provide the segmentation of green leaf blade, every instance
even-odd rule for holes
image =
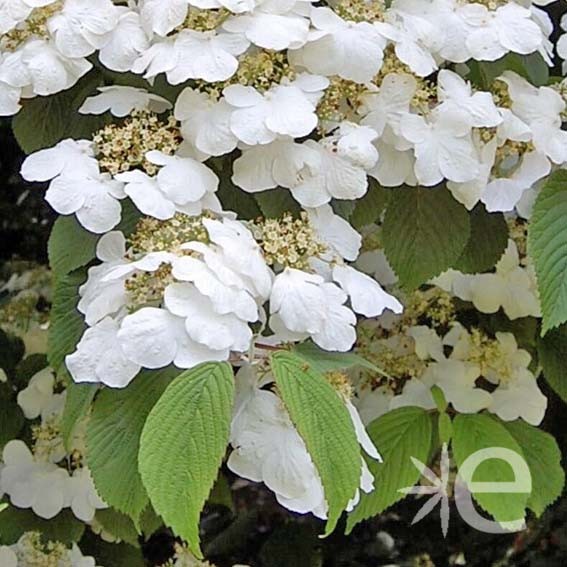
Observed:
[[[502,448],[514,451],[523,458],[522,449],[515,439],[500,421],[486,414],[461,414],[456,416],[453,422],[453,436],[452,440],[453,454],[457,464],[460,469],[469,456],[478,451],[486,449]],[[523,518],[529,495],[525,493],[474,492],[473,497],[480,507],[493,516],[497,522],[513,522]],[[515,482],[515,475],[511,465],[503,459],[491,458],[484,461],[476,467],[472,478],[472,482],[488,482],[492,483]]]
[[[512,422],[504,422],[505,426],[521,447],[525,458],[530,470],[532,479],[532,491],[526,505],[538,516],[561,495],[565,484],[565,474],[561,461],[561,452],[555,439],[549,434],[520,420]]]
[[[542,310],[542,335],[554,328],[567,321],[567,171],[559,170],[550,176],[538,196],[534,208],[529,228],[528,239],[528,252],[534,261]]]
[[[321,374],[313,371],[305,361],[290,353],[281,351],[272,355],[272,367],[279,392],[294,424],[305,443],[308,451],[320,475],[329,509],[326,534],[331,533],[348,503],[353,497],[360,484],[361,460],[360,449],[352,422],[345,406],[333,388]]]
[[[142,431],[148,415],[173,378],[178,374],[178,370],[169,368],[161,371],[142,371],[128,387],[122,390],[106,388],[100,392],[95,402],[87,427],[87,461],[98,493],[109,505],[129,516],[137,523],[149,500],[138,469],[138,456]]]
[[[383,226],[383,241],[385,254],[403,286],[409,289],[414,289],[454,265],[462,253],[469,239],[470,233],[470,221],[466,209],[455,200],[447,189],[440,187],[435,188],[406,187],[394,190],[385,214]]]
[[[470,237],[454,268],[464,273],[484,273],[494,267],[505,251],[508,243],[508,228],[504,216],[500,213],[488,213],[483,206],[479,204],[471,211],[470,217],[471,229]]]
[[[215,482],[225,452],[229,437],[234,388],[232,368],[226,363],[206,363],[180,375],[172,382],[150,413],[142,433],[139,456],[142,479],[155,509],[176,534],[185,539],[194,554],[201,557],[199,538],[199,526],[200,514]]]
[[[369,468],[375,479],[376,490],[369,494],[363,494],[357,507],[349,514],[347,522],[347,533],[350,533],[356,524],[382,512],[404,497],[399,490],[417,483],[421,473],[412,463],[411,456],[426,464],[430,453],[433,440],[433,425],[431,415],[421,408],[413,407],[405,407],[391,411],[372,422],[368,427],[368,434],[379,449],[383,458],[383,463],[369,462]]]

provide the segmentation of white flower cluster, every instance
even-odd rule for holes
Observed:
[[[191,208],[219,206],[213,195],[218,185],[213,173],[196,161],[241,150],[242,155],[234,162],[233,182],[250,193],[285,186],[303,207],[319,207],[333,199],[358,199],[367,192],[369,174],[386,186],[414,185],[433,186],[445,180],[456,198],[471,209],[480,199],[490,211],[508,211],[521,207],[525,192],[557,166],[567,163],[567,135],[560,127],[566,101],[552,87],[536,87],[510,70],[493,82],[490,91],[475,91],[466,80],[467,62],[497,60],[508,53],[531,54],[550,61],[552,24],[547,14],[529,1],[394,0],[387,9],[381,1],[340,0],[316,7],[310,0],[280,1],[270,0],[230,1],[141,0],[126,7],[103,0],[94,3],[77,0],[38,2],[18,0],[24,6],[18,20],[5,2],[0,9],[8,34],[32,35],[7,56],[3,66],[20,71],[26,66],[10,62],[38,41],[58,50],[61,57],[84,57],[97,49],[101,63],[114,71],[141,73],[150,81],[163,73],[171,85],[191,82],[176,101],[174,114],[181,124],[182,143],[173,150],[176,160],[154,152],[146,158],[160,171],[158,176],[138,171],[100,173],[93,162],[93,145],[82,144],[83,168],[72,173],[88,183],[71,183],[71,173],[54,169],[39,173],[31,167],[26,179],[54,179],[48,198],[61,214],[75,213],[88,230],[104,233],[118,223],[118,200],[130,194],[140,209],[161,219]],[[168,103],[131,87],[107,89],[84,106],[82,111],[99,113],[109,109],[118,117],[141,107],[163,110]],[[49,14],[41,28],[48,39],[36,39],[35,20]],[[1,72],[0,77],[11,88],[25,88]],[[45,62],[36,65],[45,75],[53,66]],[[185,174],[190,181],[181,191],[178,182]]]
[[[112,0],[2,0],[0,6],[0,115],[9,115],[17,113],[21,107],[21,99],[51,95],[70,88],[94,66],[86,58],[98,50],[101,57],[105,47],[109,45],[121,15],[129,9],[115,6]]]
[[[323,218],[313,216],[313,225],[307,216],[294,220],[290,218],[246,225],[228,215],[176,216],[168,222],[142,219],[128,246],[122,233],[114,231],[102,236],[96,253],[102,263],[90,269],[88,280],[79,290],[81,297],[78,307],[89,326],[73,354],[67,357],[67,366],[76,382],[99,381],[113,387],[124,387],[144,368],[161,368],[172,363],[181,368],[190,368],[202,362],[231,360],[231,353],[246,354],[267,324],[279,340],[294,341],[310,337],[321,347],[329,350],[348,351],[356,341],[354,312],[376,317],[387,308],[399,313],[402,307],[395,298],[385,293],[376,281],[344,263],[339,251],[317,231],[319,223],[341,241],[347,257],[356,258],[361,240],[347,223],[332,213],[329,206]],[[269,300],[269,320],[263,305]]]
[[[0,564],[3,567],[27,567],[43,565],[53,565],[59,567],[96,567],[96,563],[94,558],[89,556],[84,556],[78,546],[75,543],[70,549],[58,542],[50,542],[44,544],[38,532],[27,532],[20,538],[16,544],[9,546],[0,546]]]
[[[19,392],[17,402],[28,420],[39,420],[37,425],[32,425],[33,445],[31,449],[20,439],[11,440],[4,447],[0,464],[0,495],[7,494],[13,506],[26,509],[30,508],[38,516],[45,519],[52,519],[65,508],[70,508],[74,515],[83,522],[91,522],[94,518],[95,510],[108,507],[97,495],[89,470],[81,461],[81,456],[84,452],[83,434],[78,432],[72,441],[70,449],[66,450],[60,431],[61,418],[66,396],[65,390],[57,393],[54,375],[50,368],[46,368],[32,377],[27,387]]]
[[[465,274],[452,270],[433,280],[437,287],[415,292],[406,302],[406,312],[401,316],[384,315],[376,320],[365,321],[360,325],[358,348],[364,356],[386,371],[388,379],[377,378],[365,372],[359,373],[355,403],[365,424],[397,407],[415,406],[431,409],[437,408],[432,391],[435,386],[442,391],[447,402],[459,413],[475,413],[487,410],[506,422],[520,418],[533,425],[540,425],[547,407],[547,399],[539,388],[530,353],[518,346],[515,336],[509,332],[488,333],[480,327],[465,328],[458,320],[453,297],[469,302],[481,313],[495,313],[501,308],[509,319],[540,316],[539,300],[534,285],[532,267],[524,256],[520,262],[517,242],[510,239],[507,248],[493,273]],[[361,258],[364,268],[386,276],[380,280],[395,284],[385,258],[377,252],[366,252]]]

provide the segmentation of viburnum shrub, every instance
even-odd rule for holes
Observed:
[[[387,509],[421,478],[410,457],[436,467],[445,444],[459,463],[467,456],[494,443],[523,455],[533,477],[532,493],[475,495],[480,506],[497,521],[509,521],[511,513],[538,515],[560,495],[565,480],[555,439],[540,429],[548,402],[537,381],[542,372],[550,386],[567,400],[567,180],[566,83],[557,73],[557,56],[567,56],[566,36],[557,38],[546,0],[328,0],[0,0],[0,115],[11,116],[14,135],[27,155],[20,171],[58,214],[48,245],[50,269],[14,266],[2,290],[11,299],[0,305],[2,351],[0,492],[7,506],[0,514],[0,563],[9,567],[31,565],[95,565],[77,546],[86,527],[106,540],[133,543],[165,524],[185,543],[176,550],[178,564],[200,558],[199,519],[224,462],[235,475],[268,486],[282,507],[326,520],[325,534],[331,533],[345,512],[347,530]],[[495,460],[490,469],[500,481],[507,477],[508,464]]]

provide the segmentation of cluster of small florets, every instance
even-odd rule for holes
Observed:
[[[365,0],[340,0],[334,8],[335,12],[345,20],[356,22],[370,22],[370,23],[383,20],[385,9],[385,4],[384,0],[374,0],[369,2]]]
[[[467,355],[466,360],[480,366],[482,374],[485,375],[491,370],[495,370],[502,380],[510,379],[514,374],[514,370],[506,353],[503,349],[501,342],[489,336],[486,332],[479,328],[472,328],[470,331],[470,347]]]
[[[63,1],[58,1],[43,7],[34,8],[26,20],[10,31],[0,37],[0,49],[8,51],[13,51],[26,42],[30,38],[36,37],[45,39],[49,37],[49,32],[47,26],[47,21],[63,8]]]
[[[44,544],[40,532],[27,532],[19,541],[15,551],[19,564],[31,567],[71,567],[71,562],[68,556],[70,551],[62,543],[50,541]]]
[[[319,241],[306,213],[301,213],[300,218],[295,218],[289,213],[284,215],[279,219],[268,219],[257,221],[252,225],[255,237],[258,241],[264,253],[264,257],[268,265],[275,265],[281,267],[288,267],[303,270],[309,270],[309,259],[322,255],[326,250],[326,246]]]
[[[196,81],[196,85],[199,90],[208,94],[213,98],[217,100],[221,98],[223,89],[231,85],[241,85],[255,88],[260,92],[264,92],[274,85],[280,84],[283,80],[292,81],[296,78],[297,72],[289,62],[286,53],[261,49],[243,55],[239,61],[239,66],[235,73],[229,80],[216,83],[208,83],[204,81]]]
[[[231,12],[225,8],[215,9],[195,9],[191,7],[185,20],[175,31],[176,32],[184,29],[188,29],[202,32],[211,31],[217,29],[226,19],[230,17]]]
[[[135,111],[121,124],[109,124],[95,134],[93,138],[95,153],[101,169],[114,175],[137,168],[141,168],[151,176],[158,171],[159,167],[149,162],[146,158],[146,153],[152,150],[158,150],[171,156],[177,151],[182,140],[177,122],[172,115],[164,123],[156,114],[146,111]]]
[[[368,91],[366,86],[338,77],[331,77],[330,83],[318,105],[317,110],[317,114],[321,121],[327,121],[335,123],[347,120],[352,120],[356,119],[361,103],[361,96]],[[318,128],[323,129],[323,125],[320,124]]]
[[[353,393],[353,387],[351,381],[349,377],[346,373],[338,371],[330,371],[324,375],[329,383],[333,388],[343,399],[348,400],[352,399]]]
[[[41,424],[32,426],[32,438],[33,444],[32,451],[37,458],[43,461],[57,461],[60,459],[52,457],[60,454],[65,453],[63,439],[61,435],[61,421],[59,415],[55,415],[43,420]]]
[[[209,218],[213,215],[206,213],[200,216],[191,216],[181,213],[177,213],[171,219],[163,221],[149,217],[144,217],[138,222],[134,231],[128,239],[131,258],[148,253],[167,251],[172,252],[180,250],[181,245],[194,241],[205,243],[209,242],[208,234],[203,224],[203,218]]]

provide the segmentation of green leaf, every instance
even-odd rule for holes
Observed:
[[[259,206],[264,217],[269,218],[276,218],[281,217],[283,213],[289,212],[293,214],[298,214],[301,210],[301,208],[297,202],[293,198],[289,190],[281,188],[265,191],[253,194]]]
[[[97,397],[87,427],[87,461],[98,493],[109,505],[129,516],[137,523],[141,514],[149,502],[148,496],[138,469],[138,456],[142,431],[148,415],[173,378],[180,372],[176,369],[169,368],[159,371],[142,371],[126,389],[104,389]]]
[[[383,241],[385,254],[404,287],[413,289],[441,273],[453,265],[461,255],[470,236],[470,222],[466,209],[455,200],[447,189],[439,187],[435,188],[408,187],[394,190],[385,215],[383,227]]]
[[[355,494],[360,482],[360,449],[348,410],[328,381],[320,374],[312,370],[302,358],[288,352],[280,351],[272,355],[271,364],[279,392],[294,424],[305,443],[308,451],[320,475],[329,509],[326,534],[330,533],[335,527],[341,514]]]
[[[453,429],[451,417],[445,413],[440,413],[438,419],[438,423],[439,439],[442,444],[449,444],[451,440],[453,432]]]
[[[101,75],[97,70],[93,70],[84,77],[72,88],[48,97],[38,97],[25,101],[23,107],[13,120],[12,125],[14,133],[19,145],[25,153],[29,154],[41,149],[51,147],[66,138],[81,139],[89,139],[93,132],[101,128],[108,121],[108,117],[92,115],[80,115],[78,110],[86,98],[94,94],[102,79]]]
[[[504,425],[521,447],[525,458],[530,470],[532,479],[532,492],[526,505],[538,516],[562,494],[565,482],[565,474],[561,462],[561,452],[555,439],[549,434],[520,420],[512,422],[503,422]]]
[[[307,362],[314,371],[323,374],[336,370],[346,369],[351,367],[358,366],[382,375],[386,375],[382,370],[358,354],[352,353],[339,353],[326,351],[320,348],[312,342],[305,342],[294,345],[293,352]]]
[[[231,179],[232,173],[232,164],[230,160],[226,159],[218,160],[210,160],[220,180],[219,188],[216,194],[223,206],[223,210],[230,210],[238,213],[239,218],[247,220],[255,219],[262,216],[262,212],[254,196],[241,189],[232,183]]]
[[[73,352],[82,335],[85,327],[83,318],[76,308],[79,300],[78,288],[85,280],[85,274],[81,271],[77,271],[70,274],[55,278],[49,331],[48,336],[48,362],[56,372],[62,366],[66,355]]]
[[[383,459],[382,463],[368,462],[370,470],[374,476],[376,489],[369,494],[361,494],[360,504],[349,514],[347,522],[347,533],[350,533],[356,524],[382,512],[404,497],[400,489],[415,485],[419,479],[421,474],[411,461],[412,457],[426,464],[430,453],[433,440],[433,425],[431,415],[421,408],[415,407],[404,407],[389,412],[372,422],[367,428],[369,435],[378,448]]]
[[[501,448],[509,449],[523,456],[522,449],[515,439],[501,422],[486,414],[456,415],[453,424],[453,435],[452,444],[454,457],[460,469],[465,461],[471,454],[484,449]],[[493,516],[495,520],[501,522],[514,521],[524,517],[526,505],[529,497],[529,493],[492,493],[474,492],[473,497],[480,507]],[[484,461],[475,470],[472,480],[476,482],[513,482],[515,478],[514,471],[509,463],[501,459],[492,458]]]
[[[508,241],[508,227],[504,217],[501,213],[488,213],[482,205],[478,204],[471,212],[470,217],[471,230],[470,237],[461,255],[453,267],[458,270],[465,273],[484,273],[494,267],[506,249]]]
[[[139,457],[142,478],[156,512],[161,515],[165,523],[173,529],[176,534],[187,541],[192,552],[200,558],[199,529],[200,514],[215,482],[228,443],[234,390],[233,372],[228,363],[206,363],[183,373],[172,382],[150,413],[142,433]]]
[[[504,71],[508,70],[513,71],[526,79],[535,86],[542,86],[547,85],[549,78],[549,67],[539,52],[526,55],[522,55],[514,53],[510,53],[495,61],[470,61],[466,63],[472,71],[468,77],[475,84],[488,91],[494,80],[498,78]]]
[[[56,275],[65,275],[89,263],[95,256],[96,244],[98,240],[98,236],[84,229],[76,219],[74,215],[70,216],[60,216],[55,222],[48,243],[48,251],[50,267]]]
[[[567,170],[558,170],[550,176],[538,196],[534,207],[528,232],[528,252],[534,261],[542,310],[542,336],[551,329],[567,321]]]
[[[87,414],[98,390],[98,384],[78,384],[71,381],[67,386],[64,410],[61,420],[61,433],[66,447],[69,448],[76,424],[84,418]]]
[[[30,509],[22,509],[10,506],[0,512],[0,545],[14,545],[24,533],[30,531],[36,531],[40,532],[44,541],[57,541],[69,545],[80,540],[85,530],[85,524],[78,520],[69,509],[62,511],[52,519],[46,520],[39,517]]]
[[[555,392],[567,403],[567,325],[563,325],[550,331],[543,338],[539,338],[537,344],[539,359],[545,379]]]
[[[354,210],[350,218],[350,221],[356,229],[376,222],[380,217],[387,205],[393,190],[386,189],[380,186],[376,180],[369,178],[369,187],[367,193],[361,198],[356,201]]]
[[[354,211],[355,206],[355,202],[351,200],[343,200],[333,199],[331,202],[332,209],[335,214],[347,220],[349,220],[351,216]]]
[[[135,526],[130,517],[112,508],[110,508],[96,511],[96,520],[102,527],[105,531],[111,534],[120,540],[125,542],[133,546],[138,547],[139,545],[139,537]]]

